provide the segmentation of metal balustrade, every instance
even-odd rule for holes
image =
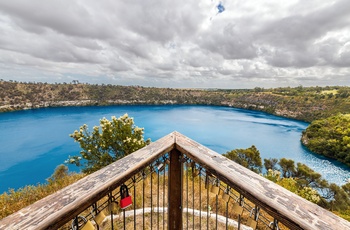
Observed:
[[[222,156],[177,132],[173,132],[148,146],[133,153],[116,162],[41,200],[5,218],[0,221],[0,229],[118,229],[297,229],[350,229],[349,222],[318,206],[305,200],[251,171]],[[121,198],[127,195],[131,196],[132,204],[128,207],[130,200]],[[128,206],[122,210],[121,205]]]

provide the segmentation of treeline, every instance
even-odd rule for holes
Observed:
[[[341,216],[350,221],[350,182],[342,186],[327,182],[321,175],[310,168],[307,165],[300,163],[295,164],[294,160],[283,158],[279,159],[273,158],[261,160],[259,150],[254,145],[246,149],[237,149],[230,151],[223,155],[243,166],[257,173],[261,173],[264,166],[266,170],[265,177],[281,186],[302,197],[322,207],[332,211],[336,211]]]
[[[303,144],[314,152],[339,160],[350,165],[350,143],[347,131],[349,124],[349,119],[342,118],[343,122],[332,126],[326,124],[334,124],[334,120],[342,119],[332,118],[333,120],[316,121],[320,119],[325,119],[340,113],[345,114],[350,112],[350,87],[331,86],[323,87],[290,87],[267,89],[257,87],[253,89],[181,89],[134,86],[125,86],[106,84],[83,84],[76,81],[69,83],[57,83],[53,84],[43,83],[28,83],[0,80],[0,112],[47,107],[68,106],[107,105],[134,104],[160,105],[167,104],[210,105],[227,106],[265,112],[276,115],[310,122],[315,121],[303,135]]]
[[[313,152],[323,155],[327,157],[335,159],[346,164],[350,166],[350,114],[340,114],[327,118],[313,121],[303,133],[302,136],[302,143]]]
[[[345,113],[350,111],[350,102],[348,98],[350,94],[350,88],[348,87],[291,87],[268,89],[257,87],[253,89],[184,89],[162,88],[135,86],[123,86],[107,84],[84,84],[74,81],[71,83],[58,83],[54,84],[42,83],[25,83],[21,82],[0,80],[0,112],[46,107],[92,105],[144,104],[156,105],[161,104],[215,105],[226,106],[261,111],[276,115],[310,122],[316,119],[325,118],[339,113]]]

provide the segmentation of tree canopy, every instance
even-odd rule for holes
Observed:
[[[294,160],[283,158],[279,159],[273,158],[263,159],[266,172],[263,176],[294,193],[304,198],[325,208],[332,210],[346,212],[350,211],[350,182],[341,187],[335,184],[330,184],[318,173],[304,164],[300,163],[295,164]],[[257,173],[262,172],[262,161],[258,150],[253,144],[250,148],[244,149],[238,149],[232,150],[222,155],[249,169]]]
[[[87,125],[85,124],[71,134],[70,135],[74,140],[80,144],[81,150],[80,152],[81,156],[70,156],[66,162],[79,166],[83,166],[82,171],[86,173],[90,173],[102,168],[115,161],[149,144],[150,140],[144,140],[143,133],[144,135],[143,128],[135,127],[133,119],[129,117],[128,114],[125,114],[117,119],[114,115],[110,120],[105,118],[101,119],[99,126],[94,126],[92,132],[90,132]]]
[[[303,144],[307,147],[312,151],[319,154],[338,160],[349,165],[350,165],[350,115],[339,114],[325,119],[317,120],[313,121],[303,133],[302,140]]]
[[[258,173],[261,172],[262,168],[262,161],[261,159],[259,150],[253,145],[249,148],[245,149],[237,149],[230,151],[222,155],[253,171]]]

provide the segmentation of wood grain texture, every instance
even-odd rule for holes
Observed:
[[[183,223],[182,217],[183,217],[182,213],[183,209],[182,206],[183,198],[182,200],[183,190],[183,164],[181,160],[181,154],[178,150],[174,149],[170,152],[169,176],[169,184],[168,195],[169,199],[168,206],[168,230],[175,230],[182,229]]]
[[[195,161],[199,163],[223,181],[239,192],[288,227],[292,229],[312,229],[323,230],[346,229],[350,229],[350,222],[347,221],[324,209],[315,204],[308,201],[255,173],[211,150],[179,133],[176,133],[176,148],[184,154],[191,158]]]
[[[128,179],[133,175],[162,155],[174,148],[174,134],[170,134],[155,142],[111,164],[100,170],[85,177],[73,184],[49,196],[44,198],[29,206],[24,208],[17,212],[1,220],[0,221],[0,229],[24,229],[28,230],[33,229],[37,230],[42,229],[56,229],[62,225],[70,221],[77,215],[110,192]]]

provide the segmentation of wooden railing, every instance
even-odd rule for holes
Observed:
[[[259,175],[243,167],[177,132],[173,132],[144,148],[139,150],[108,166],[49,196],[5,218],[0,221],[0,229],[81,229],[82,222],[89,220],[98,229],[114,229],[115,224],[120,224],[125,229],[147,229],[155,227],[157,229],[179,229],[188,228],[197,229],[228,228],[232,226],[237,229],[350,229],[350,223],[328,211],[294,194]],[[110,204],[119,199],[119,190],[121,185],[127,185],[133,198],[133,204],[130,211],[121,210],[111,211]],[[110,217],[106,219],[111,223],[106,227],[96,217],[104,210],[109,210]],[[150,186],[150,191],[145,191],[145,186]],[[156,214],[156,218],[151,217]]]

